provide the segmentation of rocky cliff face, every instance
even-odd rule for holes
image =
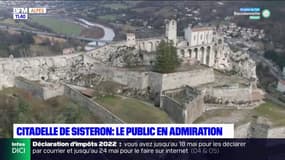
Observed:
[[[255,61],[254,61],[250,58],[249,54],[239,51],[237,52],[232,52],[232,55],[231,53],[230,58],[231,62],[232,70],[238,73],[239,75],[248,79],[255,79],[257,78],[256,73],[256,65]]]
[[[223,55],[217,60],[218,62],[216,66],[215,67],[216,69],[228,72],[230,72],[234,74],[238,74],[240,76],[250,80],[257,80],[256,69],[256,64],[255,62],[249,55],[246,51],[243,51],[239,50],[235,51],[232,49],[227,45],[225,45],[223,51]]]

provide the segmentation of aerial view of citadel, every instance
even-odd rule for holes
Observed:
[[[285,31],[284,2],[280,1],[272,3],[249,1],[243,2],[217,1],[33,1],[0,1],[0,137],[12,137],[13,123],[187,123],[233,123],[235,127],[235,138],[285,138]],[[271,15],[260,19],[256,19],[234,14],[243,7],[252,7],[266,8],[271,11]],[[27,19],[13,19],[13,8],[30,8],[33,7],[46,7],[46,13],[38,14],[30,14]]]

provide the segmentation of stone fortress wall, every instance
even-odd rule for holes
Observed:
[[[184,85],[194,86],[193,87],[203,84],[214,82],[215,78],[214,76],[214,72],[212,68],[202,67],[198,69],[194,69],[165,74],[154,72],[149,71],[142,69],[130,69],[114,67],[99,63],[90,56],[85,54],[83,60],[86,65],[91,65],[89,70],[93,72],[91,73],[96,73],[102,75],[105,79],[117,82],[118,83],[129,86],[131,88],[144,89],[150,86],[154,91],[159,93],[164,90],[173,89],[178,88]]]
[[[80,106],[87,107],[95,116],[100,118],[101,123],[125,123],[124,121],[115,115],[107,109],[99,104],[83,95],[78,91],[67,85],[65,85],[64,88],[64,95],[68,97],[80,105]]]
[[[31,96],[37,97],[41,99],[45,100],[58,96],[64,95],[64,86],[63,86],[60,84],[51,83],[47,83],[42,81],[31,81],[26,79],[22,77],[16,77],[15,80],[15,86],[18,88],[20,88],[30,92],[33,95]]]
[[[201,69],[187,71],[184,71],[164,74],[153,72],[150,73],[149,84],[152,89],[156,92],[160,93],[162,91],[172,89],[179,88],[185,85],[190,85],[188,86],[194,87],[203,84],[214,82],[215,78],[214,76],[214,72],[212,68],[205,68]]]
[[[42,99],[43,99],[43,90],[41,85],[36,82],[33,82],[26,79],[22,77],[16,77],[15,80],[15,87],[23,89],[31,93],[32,96],[35,97]]]
[[[122,41],[123,42],[116,42],[103,46],[97,48],[86,52],[85,54],[88,55],[94,59],[92,60],[97,60],[97,62],[99,62],[104,63],[108,61],[109,55],[110,54],[116,52],[117,48],[122,46],[126,45],[126,42]]]
[[[285,132],[285,127],[275,127],[277,128],[273,128],[268,130],[267,138],[284,138]]]
[[[199,85],[213,82],[215,80],[213,68],[205,68],[204,69],[200,69],[184,72],[178,72],[166,74],[163,74],[162,85],[162,90],[165,90],[177,88],[181,87],[183,85],[188,85],[194,87]]]
[[[142,89],[144,89],[148,87],[149,85],[149,73],[147,72],[130,71],[126,69],[125,69],[110,67],[103,65],[96,65],[96,67],[94,67],[94,72],[101,75],[102,76],[107,80],[113,81],[127,86],[131,88]]]
[[[55,80],[65,79],[67,71],[69,71],[72,65],[75,64],[82,59],[82,56],[78,56],[82,53],[74,54],[60,56],[46,57],[40,57],[18,58],[0,58],[0,90],[4,87],[11,87],[15,86],[15,77],[22,77],[26,78],[30,80],[46,80],[50,79]]]
[[[116,82],[131,87],[129,88],[143,89],[147,88],[149,86],[148,83],[149,76],[147,75],[150,74],[146,71],[133,71],[126,68],[122,68],[109,66],[105,64],[99,63],[92,57],[88,55],[83,55],[83,62],[90,72],[88,73],[95,73],[101,75],[106,80],[108,80]]]
[[[235,127],[235,133],[234,137],[237,138],[284,138],[285,132],[285,127],[283,126],[276,126],[273,128],[271,128],[266,119],[260,117],[256,119],[255,119],[250,122],[245,123]]]
[[[64,95],[64,86],[63,86],[60,84],[49,83],[45,83],[43,89],[43,99],[45,100],[55,97],[62,95]]]
[[[169,89],[178,88],[183,85],[187,85],[194,86],[201,84],[213,82],[214,78],[213,70],[210,68],[180,72],[166,74],[162,74],[153,72],[141,71],[134,71],[126,69],[113,67],[98,63],[97,60],[92,57],[87,55],[78,54],[69,55],[49,57],[18,58],[8,59],[10,58],[1,59],[0,62],[0,71],[1,76],[0,83],[0,88],[5,87],[11,87],[15,86],[15,77],[22,77],[34,81],[40,80],[59,81],[67,78],[70,71],[75,66],[83,63],[87,66],[83,66],[86,74],[97,73],[101,75],[105,78],[119,83],[125,85],[129,86],[131,88],[144,89],[149,86],[158,92]]]
[[[218,98],[222,98],[227,100],[228,101],[239,101],[248,102],[252,101],[252,89],[249,87],[240,88],[238,87],[227,87],[215,88],[212,87],[205,89],[205,95],[208,95],[212,97]]]
[[[101,123],[126,123],[104,107],[83,95],[73,87],[69,85],[63,84],[59,84],[55,86],[46,89],[50,90],[44,90],[48,83],[41,83],[38,81],[30,81],[22,77],[15,77],[15,83],[17,87],[22,88],[31,92],[33,96],[44,99],[48,99],[56,96],[63,95],[68,97],[77,103],[84,107],[86,107],[98,117],[100,118]],[[179,123],[192,123],[207,109],[207,105],[204,105],[202,92],[186,85],[180,88],[167,90],[163,92],[161,97],[162,107],[169,115],[174,122]],[[274,128],[270,129],[268,128],[264,128],[263,125],[254,125],[255,128],[258,128],[258,134],[251,129],[251,123],[247,123],[247,124],[239,126],[235,129],[235,137],[252,137],[253,135],[257,135],[261,138],[265,138],[266,136],[269,138],[274,138],[278,137],[282,138],[284,134],[284,127]],[[175,98],[175,95],[180,94],[182,92],[184,100],[179,98]],[[49,97],[44,94],[49,92]]]
[[[203,96],[200,91],[194,89],[188,86],[185,86],[180,88],[163,91],[161,98],[161,106],[171,117],[176,123],[193,123],[196,119],[202,115],[205,110],[203,98]]]
[[[63,83],[53,84],[55,83],[49,83],[41,81],[31,81],[22,77],[16,77],[15,80],[15,87],[20,88],[30,92],[32,96],[45,100],[58,96],[65,96],[69,98],[76,103],[83,107],[87,107],[95,116],[99,118],[100,123],[125,123],[124,121],[115,115],[107,109],[99,104],[95,102],[91,99],[83,95],[77,90],[71,86]]]
[[[214,82],[215,78],[214,72],[212,68],[202,67],[203,68],[164,74],[146,71],[135,70],[113,67],[100,63],[92,57],[86,54],[74,54],[76,55],[64,56],[57,56],[52,59],[49,57],[41,57],[31,58],[31,62],[25,58],[6,59],[8,63],[12,63],[16,60],[18,62],[24,62],[24,64],[19,67],[26,67],[36,71],[40,70],[42,73],[29,78],[30,74],[24,74],[20,72],[10,72],[13,74],[8,74],[6,70],[5,74],[13,80],[10,84],[10,86],[16,86],[30,91],[36,95],[40,95],[39,98],[47,99],[53,96],[57,91],[62,95],[62,88],[55,89],[49,88],[44,89],[44,87],[35,85],[34,84],[30,85],[24,81],[19,81],[18,76],[22,76],[30,80],[50,80],[52,81],[65,79],[62,77],[68,76],[68,72],[75,66],[81,66],[84,70],[80,67],[74,71],[78,73],[80,72],[88,74],[96,73],[104,77],[105,80],[110,80],[127,86],[131,88],[144,89],[149,87],[160,96],[160,106],[167,111],[174,120],[179,123],[185,123],[183,122],[191,123],[206,110],[203,99],[203,95],[207,94],[229,100],[244,99],[250,98],[250,88],[209,88],[200,95],[199,95],[193,100],[184,103],[178,102],[174,99],[161,93],[164,91],[175,90],[187,85],[193,87]],[[75,93],[72,95],[70,92],[74,92],[72,89],[69,93],[65,91],[64,94],[72,98],[85,105],[93,106],[93,110],[95,105],[88,100],[84,100],[83,95]],[[53,65],[52,60],[62,63],[58,65]],[[36,61],[40,61],[39,65],[34,65]],[[2,66],[5,70],[6,65]],[[1,84],[5,84],[2,81]],[[77,98],[72,96],[78,96]]]
[[[186,112],[187,112],[183,105],[184,104],[181,104],[174,99],[171,98],[165,95],[162,95],[161,97],[161,101],[164,103],[160,104],[164,107],[162,107],[170,117],[175,123],[186,123]],[[192,123],[191,121],[190,123]]]
[[[29,80],[38,81],[43,81],[47,80],[52,81],[58,80],[59,82],[67,76],[70,71],[74,66],[81,66],[83,63],[83,68],[87,71],[82,71],[80,67],[79,67],[77,73],[82,72],[87,74],[94,73],[102,75],[105,80],[110,80],[127,86],[131,88],[144,89],[150,86],[160,97],[161,91],[178,88],[184,85],[195,86],[202,84],[214,82],[214,76],[213,69],[205,67],[201,69],[177,72],[175,73],[163,74],[152,72],[131,70],[127,69],[112,67],[101,63],[97,63],[97,60],[88,55],[75,54],[77,55],[49,57],[37,57],[29,59],[23,58],[5,59],[9,62],[7,64],[17,61],[19,63],[23,62],[23,64],[18,66],[22,71],[24,67],[31,69],[24,72],[7,72],[5,64],[4,67],[5,72],[1,74],[5,74],[11,79],[13,79],[8,86],[3,87],[7,87],[16,85],[17,87],[25,89],[32,92],[34,95],[43,99],[47,99],[57,95],[64,94],[83,105],[91,106],[90,108],[97,110],[97,105],[83,98],[84,96],[69,88],[64,87],[64,92],[62,92],[62,88],[48,88],[34,82],[28,82],[16,77],[21,76]],[[196,106],[200,106],[199,108],[203,110],[202,99],[201,97],[194,101],[188,103],[182,104],[182,109],[178,109],[181,104],[178,103],[176,108],[170,98],[163,97],[160,102],[166,105],[160,105],[165,109],[169,111],[173,110],[177,110],[177,114],[172,113],[169,115],[179,115],[178,117],[182,115],[183,121],[173,117],[177,122],[184,122],[191,123],[196,117],[192,115],[200,115],[200,110]],[[38,75],[34,74],[32,75],[28,72],[35,72],[37,73],[42,72]],[[105,120],[109,122],[114,122],[114,120]],[[55,66],[55,61],[60,63]],[[55,92],[59,92],[56,95]]]

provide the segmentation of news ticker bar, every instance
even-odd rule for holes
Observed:
[[[135,139],[144,138],[165,138],[169,139],[178,138],[234,138],[234,124],[14,124],[13,131],[13,138],[62,138],[115,138],[137,138]]]
[[[285,156],[284,147],[285,149],[285,139],[0,139],[0,160],[48,160],[52,159],[85,160],[92,160],[96,159],[109,160],[132,160],[136,159],[173,160],[190,160],[261,160],[284,160]]]

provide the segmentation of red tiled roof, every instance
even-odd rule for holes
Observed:
[[[94,90],[90,89],[83,89],[85,90],[80,90],[81,93],[86,96],[90,98],[93,96]]]

